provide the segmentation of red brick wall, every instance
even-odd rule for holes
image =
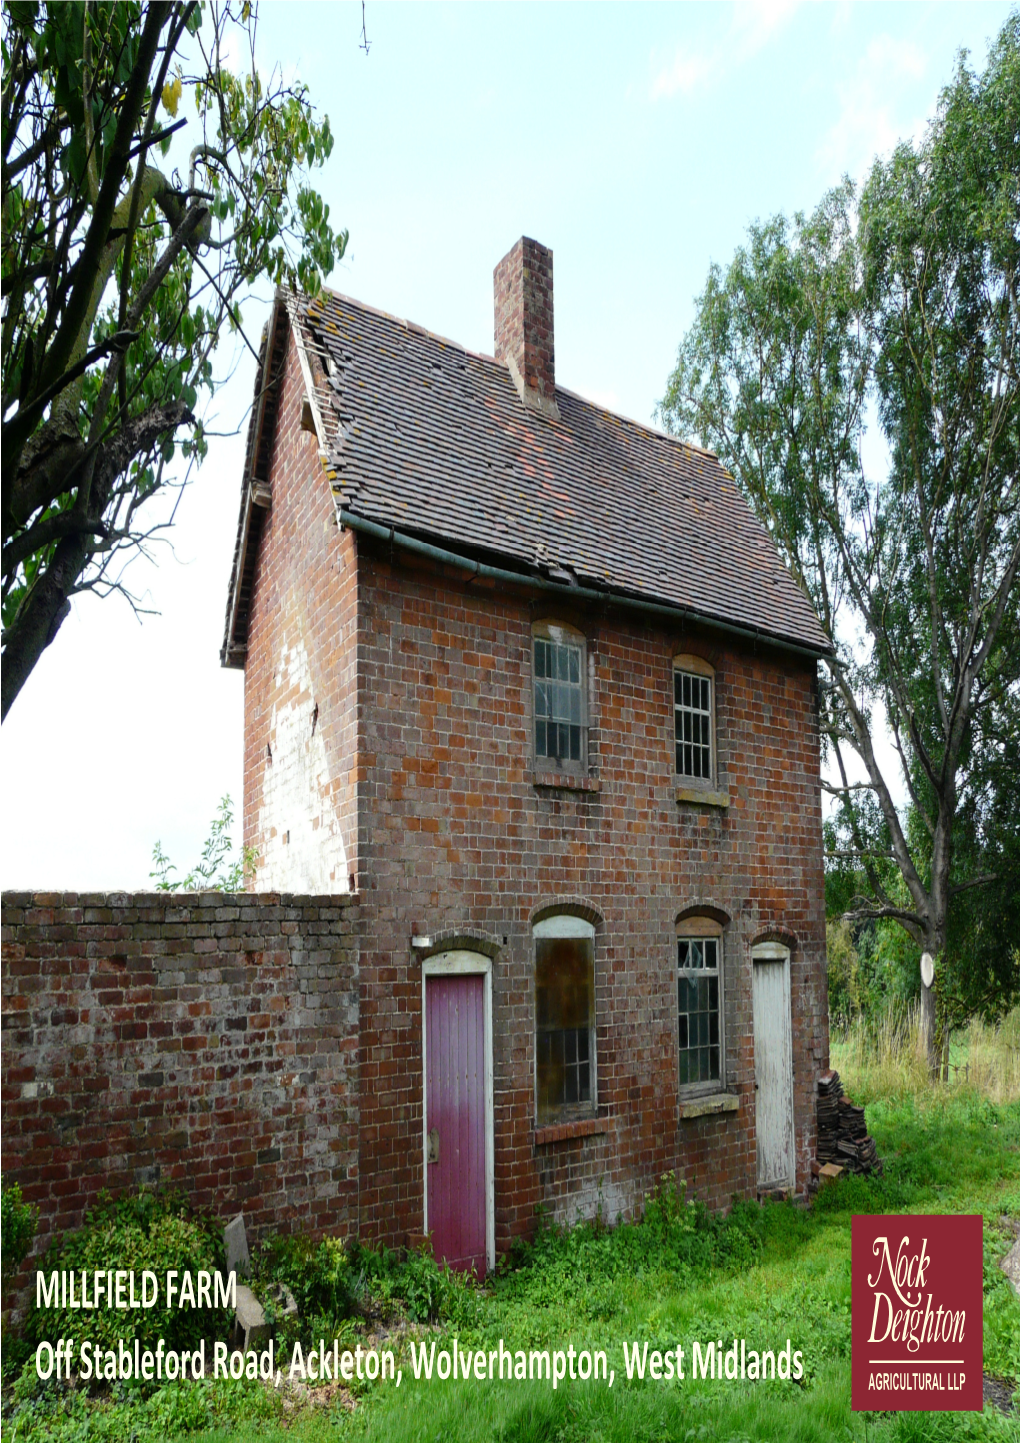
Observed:
[[[528,238],[521,238],[494,269],[494,354],[497,360],[513,362],[524,386],[536,391],[544,400],[553,401],[555,397],[554,313],[553,294],[553,253],[550,249]]]
[[[674,1168],[715,1206],[756,1191],[750,946],[760,936],[778,931],[791,940],[798,1186],[805,1186],[814,1145],[813,1078],[828,1056],[818,739],[814,667],[776,653],[721,647],[707,636],[666,632],[605,611],[572,613],[414,566],[404,552],[397,563],[362,540],[359,550],[358,672],[363,730],[358,851],[362,873],[362,1225],[396,1240],[422,1226],[420,967],[410,958],[410,935],[476,928],[501,942],[494,966],[495,1172],[497,1245],[532,1227],[536,1203],[565,1219],[602,1209],[609,1218],[633,1210],[664,1170]],[[609,1120],[608,1133],[535,1145],[532,911],[544,903],[579,895],[591,899],[605,916],[596,937],[596,1009],[599,1112]],[[725,933],[727,1081],[740,1095],[739,1113],[678,1122],[674,919],[696,903],[709,904],[731,917]],[[586,633],[589,664],[589,774],[598,791],[537,788],[531,761],[531,624],[539,618],[569,621]],[[720,785],[731,795],[728,811],[676,802],[673,771],[672,656],[697,650],[715,665]]]
[[[271,716],[288,703],[277,660],[300,637],[311,678],[296,704],[310,712],[314,701],[326,748],[328,789],[361,899],[360,1218],[363,1234],[399,1244],[423,1221],[421,977],[410,936],[473,929],[494,940],[495,1198],[497,1247],[531,1228],[538,1203],[564,1219],[601,1209],[607,1218],[634,1210],[664,1170],[677,1169],[714,1206],[756,1190],[750,945],[768,934],[791,941],[798,1187],[805,1185],[814,1144],[813,1079],[828,1057],[818,731],[814,664],[776,651],[721,643],[709,633],[668,631],[605,607],[571,612],[412,562],[408,554],[338,530],[314,441],[299,429],[302,390],[293,346],[284,376],[272,477],[272,512],[260,546],[246,666],[245,838],[268,856],[267,829],[286,825],[263,805]],[[608,1131],[569,1140],[535,1142],[532,911],[543,903],[580,895],[603,914],[596,941],[596,1012],[599,1107]],[[675,954],[675,917],[697,903],[729,917],[725,935],[727,1084],[740,1095],[739,1112],[689,1120],[678,1119]],[[589,662],[589,783],[588,791],[536,787],[531,760],[531,625],[540,618],[569,622],[585,632]],[[676,802],[673,772],[671,658],[696,651],[715,665],[719,786],[731,796],[728,810]]]
[[[355,812],[356,724],[355,643],[356,613],[356,547],[351,533],[340,534],[315,437],[300,427],[305,388],[296,348],[291,339],[282,378],[270,472],[272,505],[263,527],[251,603],[245,673],[244,838],[258,853],[256,889],[342,892],[355,889],[358,869]],[[331,823],[336,835],[325,837]]]
[[[19,1182],[26,1199],[40,1206],[40,1238],[77,1224],[102,1187],[117,1190],[155,1182],[182,1186],[196,1204],[228,1217],[241,1208],[254,1233],[296,1225],[320,1232],[344,1232],[356,1222],[358,1184],[356,906],[347,898],[198,894],[11,894],[4,895],[2,917],[2,1164],[5,1183]]]

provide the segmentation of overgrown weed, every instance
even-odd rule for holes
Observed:
[[[840,1072],[844,1088],[859,1103],[912,1098],[919,1107],[941,1106],[948,1096],[970,1094],[999,1105],[1020,1101],[1020,1006],[993,1026],[976,1017],[950,1039],[949,1082],[932,1082],[919,1040],[919,1010],[917,1004],[900,1009],[890,1008],[873,1020],[859,1014],[848,1024],[832,1026],[830,1055],[832,1066]]]

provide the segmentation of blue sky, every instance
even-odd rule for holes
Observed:
[[[366,5],[367,57],[361,49],[361,3],[286,4],[269,2],[259,8],[259,64],[304,81],[316,106],[330,116],[337,143],[319,182],[335,223],[350,229],[348,253],[330,281],[338,289],[486,353],[492,350],[492,267],[522,233],[554,249],[557,380],[626,414],[649,421],[711,261],[727,261],[753,219],[811,207],[842,176],[862,177],[874,155],[921,134],[963,46],[979,67],[1010,9],[1006,3],[883,4],[539,5]],[[241,441],[215,441],[205,466],[179,507],[173,550],[135,568],[132,584],[160,614],[139,625],[122,602],[80,600],[0,730],[0,759],[8,819],[0,852],[0,885],[78,889],[146,886],[154,840],[185,868],[196,859],[219,797],[229,791],[240,811],[243,681],[217,664],[240,486]],[[225,431],[243,424],[254,364],[242,355],[233,381],[215,397],[216,424]],[[266,295],[246,306],[246,329],[256,338],[266,312]]]

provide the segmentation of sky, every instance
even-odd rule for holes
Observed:
[[[256,38],[260,67],[303,82],[316,109],[329,115],[336,142],[327,167],[315,177],[334,223],[351,233],[346,255],[328,281],[334,288],[487,354],[492,354],[492,269],[521,234],[554,249],[557,381],[626,415],[650,422],[711,262],[727,263],[753,220],[810,208],[845,175],[861,179],[874,157],[921,135],[963,47],[979,69],[1010,10],[1008,3],[864,4],[733,3],[669,5],[385,5],[366,0],[364,51],[361,3],[310,4],[262,0]],[[243,673],[218,665],[255,361],[225,349],[218,365],[233,377],[216,392],[208,420],[221,435],[178,505],[172,543],[133,566],[130,583],[152,613],[140,623],[120,598],[80,597],[0,729],[0,774],[4,795],[0,887],[80,891],[145,888],[157,839],[182,873],[196,861],[221,797],[231,795],[239,823],[242,792]],[[244,307],[245,330],[256,342],[269,308],[265,290]]]

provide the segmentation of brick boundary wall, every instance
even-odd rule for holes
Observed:
[[[97,894],[9,892],[2,899],[2,1044],[0,1104],[3,1179],[39,1207],[38,1251],[53,1233],[76,1226],[103,1187],[115,1192],[150,1183],[178,1185],[200,1206],[227,1218],[243,1208],[250,1237],[293,1226],[316,1233],[356,1230],[358,1215],[358,996],[357,899],[261,894]]]

